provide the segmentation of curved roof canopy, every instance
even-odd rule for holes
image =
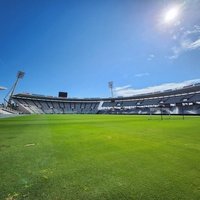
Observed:
[[[0,85],[0,90],[6,90],[8,88],[2,87]]]

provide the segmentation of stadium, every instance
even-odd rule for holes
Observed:
[[[4,2],[0,8],[2,27],[0,57],[1,74],[0,93],[0,200],[138,200],[200,200],[200,76],[199,63],[200,34],[199,13],[200,5],[198,1],[106,1],[100,1],[68,2],[42,1],[28,2],[23,0],[19,2]],[[13,78],[17,72],[16,80]],[[22,67],[17,66],[19,62]]]
[[[12,96],[12,100],[14,101],[19,112],[25,114],[165,114],[172,115],[170,114],[183,115],[200,115],[200,84],[198,83],[194,85],[186,86],[184,88],[175,90],[171,90],[149,94],[144,94],[131,97],[121,98],[106,98],[102,99],[98,98],[73,99],[60,97],[50,97],[42,95],[26,94],[17,94]]]
[[[57,97],[24,93],[14,94],[16,84],[12,87],[7,101],[1,108],[1,117],[0,122],[1,132],[1,158],[1,199],[199,199],[199,125],[200,103],[200,84],[196,83],[177,89],[172,89],[160,92],[140,94],[128,97],[98,98],[68,98],[66,93],[60,91]],[[15,84],[19,79],[19,71]]]
[[[196,83],[191,85],[187,85],[181,88],[171,89],[163,91],[158,91],[150,93],[146,93],[127,97],[97,98],[67,98],[68,94],[67,92],[59,92],[58,97],[49,96],[25,93],[14,94],[18,81],[23,78],[25,73],[20,70],[17,75],[17,79],[5,99],[5,103],[1,109],[1,114],[123,114],[146,115],[192,115],[200,115],[200,83]],[[111,95],[113,94],[112,87],[113,83],[109,82],[109,88],[111,88]],[[4,86],[0,88],[5,89]]]

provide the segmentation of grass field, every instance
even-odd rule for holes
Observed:
[[[117,200],[121,199],[146,200],[183,200],[200,200],[200,117],[188,117],[184,120],[180,117],[173,117],[170,119],[161,120],[156,116],[149,120],[147,116],[72,115],[36,115],[2,119],[0,119],[0,199],[5,200],[25,199],[36,200],[76,200],[80,199],[91,200]]]

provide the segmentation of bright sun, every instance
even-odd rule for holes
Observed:
[[[171,23],[172,22],[178,17],[179,13],[179,8],[178,7],[174,7],[170,9],[165,13],[164,20],[166,23]]]

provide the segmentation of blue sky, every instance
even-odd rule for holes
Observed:
[[[19,84],[16,92],[26,92],[56,96],[59,91],[67,91],[70,97],[106,97],[110,96],[108,88],[108,81],[114,81],[115,95],[124,95],[127,89],[133,93],[137,90],[148,87],[162,85],[166,85],[166,83],[181,83],[187,80],[199,80],[200,76],[200,0],[177,1],[155,0],[86,0],[82,1],[70,0],[0,0],[0,67],[1,71],[0,82],[0,86],[10,88],[14,81],[18,70],[23,70],[26,74],[24,78]],[[180,14],[174,21],[169,24],[164,22],[164,14],[169,8],[178,5],[180,8]],[[0,98],[1,100],[9,90],[0,92]]]

